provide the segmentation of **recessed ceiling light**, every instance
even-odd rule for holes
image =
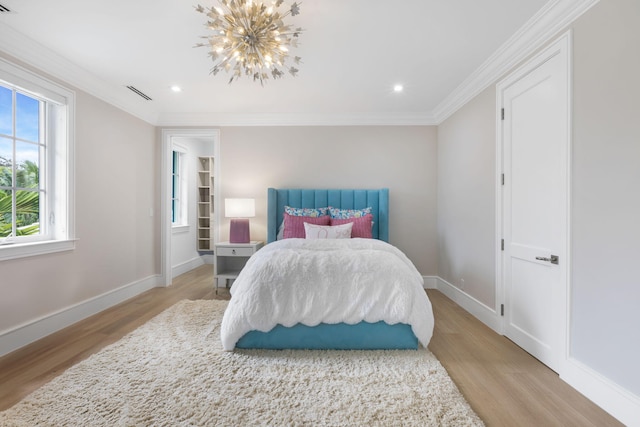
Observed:
[[[400,84],[395,84],[393,88],[394,92],[399,93],[403,91],[403,86]]]
[[[174,92],[180,92],[182,91],[181,87],[180,87],[176,85],[172,86],[171,85],[171,90]]]

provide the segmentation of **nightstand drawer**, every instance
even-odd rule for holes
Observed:
[[[254,248],[250,247],[217,247],[217,256],[241,256],[250,257],[254,252]]]
[[[216,294],[220,283],[226,288],[229,281],[235,280],[239,275],[251,256],[255,254],[265,243],[261,241],[252,241],[249,243],[240,243],[220,242],[215,244],[214,275],[216,287]]]

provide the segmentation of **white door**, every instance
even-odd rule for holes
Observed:
[[[565,36],[512,75],[498,86],[498,94],[504,113],[501,121],[503,181],[502,190],[502,234],[504,241],[502,256],[503,307],[505,335],[553,370],[558,371],[560,363],[565,354],[567,312],[568,174],[569,130],[569,37]]]

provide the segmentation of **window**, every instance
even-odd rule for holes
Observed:
[[[186,177],[187,173],[186,169],[186,149],[175,145],[172,152],[172,200],[171,204],[172,208],[172,227],[187,226],[188,217],[187,210],[187,188]]]
[[[74,96],[72,92],[19,67],[0,59],[0,260],[51,252],[73,248],[71,200],[70,188],[72,183],[72,125]]]
[[[42,223],[40,214],[46,212],[46,206],[42,206],[46,200],[44,182],[40,180],[40,171],[47,166],[40,160],[43,156],[45,149],[40,130],[44,126],[42,112],[45,102],[4,86],[0,84],[0,239],[7,240],[13,237],[30,236],[39,237],[46,234],[46,222]]]

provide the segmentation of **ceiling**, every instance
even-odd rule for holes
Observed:
[[[205,48],[193,48],[208,32],[204,25],[206,16],[195,11],[196,0],[114,0],[107,2],[80,0],[0,0],[0,4],[11,10],[0,14],[0,49],[156,125],[243,124],[433,124],[457,106],[455,97],[462,98],[488,78],[487,69],[500,73],[492,63],[514,62],[525,46],[531,46],[532,34],[539,36],[541,22],[552,14],[565,15],[570,0],[405,0],[395,2],[372,0],[308,0],[301,3],[299,15],[288,18],[293,25],[304,27],[299,47],[290,52],[303,58],[297,78],[288,75],[278,80],[270,80],[263,86],[245,78],[228,85],[229,76],[223,72],[215,76],[209,74],[212,64]],[[153,99],[147,102],[127,88],[130,84]],[[403,93],[393,93],[393,84],[403,84]],[[200,0],[203,7],[214,6],[214,0]],[[183,90],[176,94],[169,89],[178,84]]]

